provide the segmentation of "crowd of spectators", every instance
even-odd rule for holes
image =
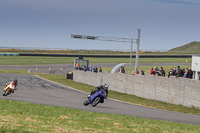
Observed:
[[[192,79],[193,75],[193,73],[191,69],[192,68],[188,68],[184,69],[186,68],[181,69],[180,66],[176,66],[178,67],[176,68],[177,67],[171,68],[170,69],[167,76],[169,77],[171,76],[175,76],[176,78],[179,77],[189,78]],[[153,68],[155,69],[151,68],[150,73],[150,75],[154,75],[161,76],[165,77],[165,72],[163,68],[164,67],[160,67],[160,69],[158,69],[158,67]]]
[[[92,65],[90,65],[88,69],[85,65],[83,71],[86,71],[84,72],[88,71],[98,73],[98,72],[102,72],[102,68],[100,66],[99,69],[96,67],[92,67]]]
[[[175,76],[176,78],[179,77],[189,78],[192,79],[193,75],[193,70],[192,72],[191,68],[188,68],[184,69],[186,68],[181,69],[180,66],[177,66],[177,69],[176,67],[172,68],[171,67],[168,73],[167,72],[168,79],[171,76]],[[165,77],[166,74],[164,69],[162,68],[164,67],[160,67],[160,69],[157,67],[153,67],[155,68],[151,68],[150,71],[150,75],[153,75]],[[102,68],[101,67],[97,68],[98,67],[92,67],[92,65],[90,65],[88,69],[85,65],[83,71],[86,71],[84,72],[88,71],[98,73],[98,72],[102,72]],[[125,69],[124,66],[121,66],[121,67],[117,69],[116,73],[125,73]],[[145,75],[146,74],[144,70],[140,69],[140,73],[141,75]],[[200,81],[200,72],[198,72],[199,79]]]
[[[165,77],[165,72],[163,68],[164,67],[160,67],[160,69],[157,68],[159,67],[155,67],[153,68],[155,69],[151,68],[150,73],[152,75],[162,76]]]
[[[184,69],[186,68],[181,69],[180,66],[177,66],[177,70],[176,68],[171,68],[169,72],[168,73],[168,77],[172,76],[181,77],[188,78],[192,79],[193,75],[193,70],[192,72],[191,68],[188,68]]]
[[[124,74],[125,73],[125,69],[124,66],[121,66],[121,67],[117,69],[116,73],[123,73]]]

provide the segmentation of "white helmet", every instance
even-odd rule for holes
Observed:
[[[104,86],[104,90],[105,88],[107,90],[109,86],[108,84],[104,84],[103,88]]]

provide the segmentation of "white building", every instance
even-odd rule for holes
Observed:
[[[193,78],[195,79],[199,79],[198,72],[200,72],[200,55],[192,55],[192,68],[191,68],[193,72]]]

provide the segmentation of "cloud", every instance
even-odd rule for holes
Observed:
[[[198,1],[196,0],[151,0],[149,1],[163,3],[174,4],[178,4],[191,5],[200,5],[200,4],[199,0]]]

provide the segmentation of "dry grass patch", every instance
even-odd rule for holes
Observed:
[[[69,119],[69,117],[67,116],[62,115],[59,119]]]
[[[35,122],[36,124],[37,120],[34,120],[29,117],[25,118],[26,122],[27,121]]]
[[[112,124],[116,127],[122,127],[124,125],[121,123],[114,123]]]
[[[14,125],[20,127],[25,125],[22,124],[15,124],[17,125]]]
[[[95,119],[102,120],[108,120],[108,118],[104,117],[98,117]]]

